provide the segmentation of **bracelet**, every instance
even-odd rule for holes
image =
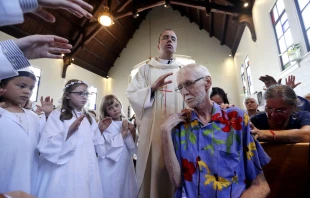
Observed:
[[[273,130],[269,130],[269,131],[273,136],[274,141],[276,137],[276,136],[275,132]]]

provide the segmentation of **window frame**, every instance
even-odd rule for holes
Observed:
[[[286,8],[284,7],[284,9],[280,15],[279,14],[277,20],[275,20],[273,13],[273,11],[275,7],[277,4],[278,0],[276,0],[269,13],[270,15],[272,26],[274,31],[274,35],[276,40],[278,51],[278,53],[279,55],[284,54],[288,51],[288,47],[290,46],[286,46],[286,50],[282,53],[281,52],[280,45],[279,41],[281,37],[279,38],[278,39],[276,28],[277,24],[280,23],[282,27],[281,19],[284,14],[287,13]],[[281,56],[279,57],[280,61],[282,70],[283,71],[291,66],[292,66],[292,61],[291,61],[288,56],[289,61],[284,65],[283,61]],[[282,28],[283,35],[281,36],[284,38],[285,44],[286,45],[285,33],[289,30],[291,31],[291,27],[290,24],[289,24],[289,28],[284,32]],[[289,23],[289,21],[287,17],[287,22]],[[285,4],[283,0],[284,6],[285,6]]]
[[[299,4],[298,0],[294,0],[296,9],[297,11],[298,18],[301,26],[303,36],[305,40],[307,52],[309,52],[310,50],[310,38],[308,38],[307,31],[305,27],[304,21],[302,17],[302,13],[304,9],[308,6],[310,6],[310,2],[305,6],[303,10],[300,10]],[[310,28],[307,30],[310,31]]]

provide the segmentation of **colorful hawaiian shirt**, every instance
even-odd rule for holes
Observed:
[[[183,123],[173,130],[172,137],[177,157],[181,168],[182,178],[182,183],[180,188],[175,192],[175,198],[199,198],[220,197],[224,198],[233,197],[240,197],[243,191],[245,191],[248,183],[254,180],[262,171],[262,167],[270,161],[270,159],[258,142],[254,140],[250,133],[249,116],[241,109],[234,107],[223,110],[214,102],[211,121],[207,125],[203,126],[194,111],[191,112],[191,116],[190,123]]]

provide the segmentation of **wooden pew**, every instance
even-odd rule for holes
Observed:
[[[261,144],[266,152],[271,158],[270,163],[266,165],[263,169],[268,183],[271,189],[271,193],[269,197],[274,198],[281,198],[285,197],[300,198],[305,197],[310,198],[310,174],[309,155],[310,157],[309,148],[309,143],[284,144],[266,143],[262,142]]]

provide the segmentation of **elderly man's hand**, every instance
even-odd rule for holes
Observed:
[[[220,106],[221,109],[227,109],[231,107],[234,107],[236,105],[232,104],[228,104],[222,103]]]
[[[46,21],[54,23],[56,19],[54,15],[44,9],[43,7],[47,8],[58,9],[63,9],[68,11],[80,18],[85,17],[89,19],[93,18],[91,13],[89,12],[93,10],[93,8],[91,5],[87,3],[82,0],[38,0],[39,7],[32,13],[40,17]]]
[[[281,84],[282,79],[280,78],[278,81],[278,83],[272,76],[267,75],[263,76],[262,76],[258,79],[265,83],[266,88],[268,88],[273,85],[277,84]]]
[[[62,58],[61,54],[64,53],[71,53],[70,49],[72,48],[72,45],[68,44],[68,40],[64,38],[52,35],[33,35],[21,38],[14,41],[15,43],[20,49],[28,59],[47,58],[51,58],[60,59]]]
[[[265,138],[264,135],[263,131],[258,129],[250,122],[250,126],[251,128],[250,132],[253,136],[255,140],[261,140]]]
[[[165,121],[161,127],[161,130],[164,131],[169,132],[180,123],[185,121],[186,118],[184,117],[183,113],[178,113],[170,115],[170,117]]]

